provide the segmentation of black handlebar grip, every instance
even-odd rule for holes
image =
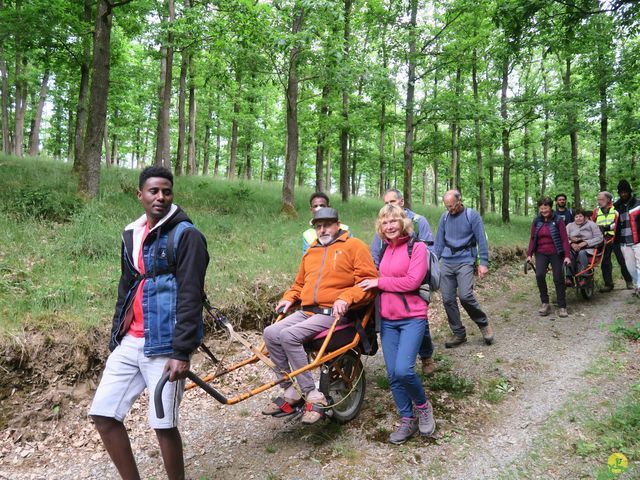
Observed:
[[[162,393],[166,383],[169,380],[170,372],[166,371],[163,375],[156,386],[154,394],[154,400],[156,415],[160,419],[164,418],[165,414],[162,399]],[[228,402],[225,396],[224,396],[210,385],[204,381],[197,375],[189,370],[187,373],[187,377],[215,399],[221,403],[227,404]]]

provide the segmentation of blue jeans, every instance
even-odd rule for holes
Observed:
[[[413,404],[421,405],[428,401],[420,379],[414,370],[417,354],[428,327],[426,319],[416,319],[390,320],[382,319],[381,326],[381,340],[387,372],[393,397],[401,417],[413,417]]]

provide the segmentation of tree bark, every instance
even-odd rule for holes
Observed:
[[[29,156],[36,156],[39,154],[40,132],[41,128],[42,116],[47,95],[48,89],[48,82],[50,73],[48,67],[44,72],[40,88],[39,97],[36,111],[33,118],[29,141]]]
[[[340,170],[340,186],[341,196],[343,201],[348,201],[349,197],[349,161],[348,141],[349,133],[349,91],[346,82],[342,89],[342,122],[340,138],[341,155]],[[343,61],[348,63],[350,46],[351,6],[352,0],[344,0],[344,19],[343,42]]]
[[[170,115],[172,91],[173,48],[173,24],[175,20],[175,7],[174,0],[166,0],[165,4],[168,12],[168,20],[169,24],[166,42],[163,48],[164,56],[163,54],[164,64],[161,60],[161,73],[160,104],[157,130],[155,163],[171,170],[170,145]]]
[[[289,69],[286,89],[287,135],[287,146],[285,160],[285,166],[283,179],[282,202],[282,211],[288,215],[293,216],[297,216],[294,201],[295,180],[296,172],[299,141],[298,120],[297,116],[298,112],[298,63],[301,46],[298,40],[290,49],[288,63]],[[292,34],[295,35],[301,31],[305,12],[304,8],[300,5],[296,5],[292,26]]]
[[[181,54],[181,59],[179,81],[178,104],[178,137],[176,157],[175,174],[179,176],[184,173],[185,144],[186,130],[185,112],[186,98],[187,55],[184,51]]]
[[[67,162],[70,163],[73,161],[73,146],[74,138],[73,134],[74,124],[74,113],[72,109],[69,109],[67,113],[68,113],[67,134]]]
[[[112,23],[111,3],[107,0],[98,0],[94,36],[92,76],[87,127],[82,154],[81,167],[79,173],[78,190],[80,194],[92,198],[98,195],[100,183],[100,165],[102,146],[105,133],[107,103],[109,83],[110,57],[110,38]]]
[[[92,38],[86,33],[82,40],[82,54],[80,68],[80,80],[78,94],[78,101],[76,109],[76,118],[74,136],[75,140],[74,149],[74,160],[73,169],[76,173],[80,171],[80,162],[83,157],[84,138],[87,119],[88,104],[87,104],[89,87]],[[82,20],[87,27],[91,25],[92,21],[93,0],[83,0],[83,16]]]
[[[459,138],[459,127],[458,123],[459,119],[459,106],[458,104],[460,100],[461,90],[461,69],[459,66],[456,71],[455,94],[455,108],[454,119],[451,125],[451,166],[449,187],[452,189],[460,189],[458,178],[459,164],[459,148],[458,144]]]
[[[14,125],[14,155],[20,157],[23,155],[24,143],[24,124],[28,94],[28,87],[26,78],[27,72],[27,59],[18,49],[16,52],[15,81],[15,102]]]
[[[316,151],[315,176],[315,187],[316,191],[325,191],[324,172],[324,161],[326,134],[326,130],[328,122],[329,112],[329,107],[328,103],[329,99],[330,87],[326,82],[322,89],[322,96],[319,113],[319,120],[317,140]]]
[[[566,98],[569,103],[567,111],[567,120],[571,146],[571,154],[572,170],[574,193],[574,207],[579,207],[581,203],[579,181],[578,156],[577,118],[574,105],[571,84],[571,58],[566,58],[566,68],[564,78],[565,90]]]
[[[187,143],[188,147],[187,151],[188,173],[190,175],[197,175],[196,156],[196,111],[195,76],[195,69],[193,60],[193,56],[190,52],[188,56],[189,88],[188,119],[188,132]]]
[[[208,107],[207,120],[205,123],[205,130],[203,146],[203,170],[202,172],[203,176],[207,176],[209,174],[210,154],[210,147],[211,125],[213,118],[213,106],[211,101],[208,101]]]
[[[326,156],[326,170],[325,187],[327,192],[331,192],[331,158],[330,151],[328,148],[325,150]]]
[[[600,135],[599,158],[599,177],[600,191],[607,191],[607,153],[608,131],[608,103],[607,86],[604,81],[600,86]]]
[[[530,143],[528,127],[526,124],[524,128],[523,145],[523,169],[524,191],[524,215],[527,216],[529,215],[529,190],[530,184],[529,177],[529,173],[531,170],[529,162],[529,151]]]
[[[216,114],[216,147],[214,167],[214,176],[218,177],[219,172],[221,153],[221,125],[220,118],[218,112]]]
[[[2,141],[2,152],[8,155],[12,152],[11,140],[9,132],[9,94],[8,73],[6,61],[4,56],[4,52],[1,42],[0,44],[0,77],[1,81],[0,88],[1,103],[0,108],[1,112],[0,117]],[[1,0],[0,1],[0,10],[4,7]]]
[[[481,216],[485,215],[487,206],[485,189],[484,172],[482,153],[482,144],[480,128],[480,122],[479,115],[480,105],[478,93],[477,66],[477,51],[475,48],[473,51],[472,76],[473,92],[474,100],[476,108],[474,114],[474,125],[475,141],[476,157],[477,181],[479,196],[479,212]]]
[[[416,30],[417,20],[418,0],[410,0],[409,5],[410,11],[408,50],[408,62],[407,87],[405,113],[405,134],[404,157],[404,203],[406,208],[411,209],[412,205],[412,183],[413,161],[414,117],[414,101],[416,77],[416,39],[417,35]]]
[[[239,66],[236,65],[236,76],[235,76],[237,92],[236,91],[233,107],[233,111],[234,113],[232,121],[230,155],[229,167],[227,173],[227,178],[234,179],[237,161],[238,139],[238,118],[240,111],[240,100],[242,76]]]
[[[105,163],[106,167],[110,167],[112,165],[111,152],[109,146],[108,127],[108,126],[105,122],[103,139],[105,156]]]
[[[510,63],[508,55],[503,61],[502,70],[501,97],[500,107],[502,123],[502,130],[501,137],[502,141],[503,163],[502,194],[501,209],[502,219],[503,223],[510,223],[509,205],[510,197],[510,172],[511,168],[509,139],[510,133],[508,123],[507,93],[508,87],[508,82]]]

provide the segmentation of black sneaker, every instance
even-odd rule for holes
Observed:
[[[607,293],[612,291],[614,287],[611,285],[606,285],[599,289],[600,293]]]

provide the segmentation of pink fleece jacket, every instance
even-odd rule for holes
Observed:
[[[380,273],[378,288],[381,292],[380,305],[382,318],[390,320],[398,320],[410,318],[427,318],[428,308],[426,302],[418,296],[416,292],[427,272],[427,254],[426,245],[422,242],[414,242],[411,259],[408,255],[408,237],[403,237],[394,245],[388,244],[380,263],[379,269]],[[403,295],[406,300],[406,305],[403,299]]]

